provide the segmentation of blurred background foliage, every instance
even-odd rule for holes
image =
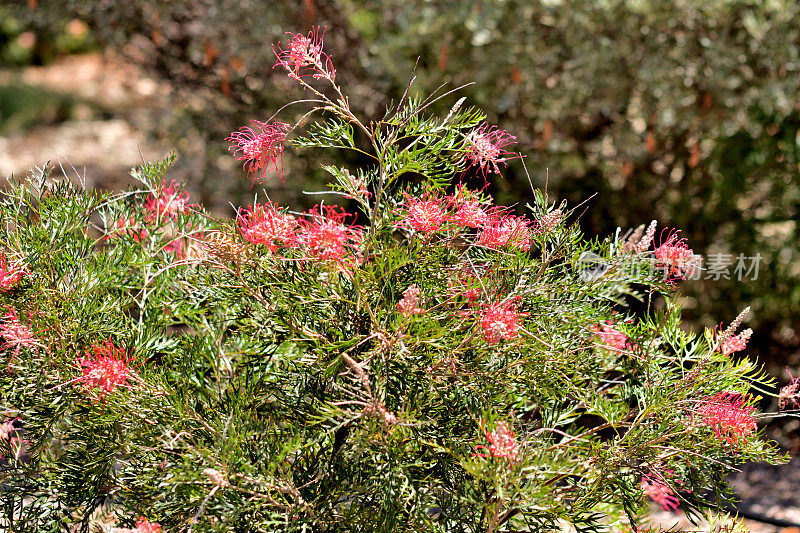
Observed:
[[[5,65],[18,66],[93,48],[112,51],[145,68],[169,86],[169,112],[152,119],[151,134],[173,139],[184,164],[191,165],[186,179],[205,205],[231,212],[227,202],[248,203],[254,193],[226,150],[225,135],[254,118],[265,120],[290,98],[304,95],[274,64],[271,48],[287,31],[304,32],[312,25],[328,26],[325,43],[356,112],[377,119],[391,98],[397,99],[415,71],[415,90],[427,94],[446,81],[451,86],[475,82],[460,93],[489,113],[490,120],[516,135],[534,186],[547,186],[552,199],[567,199],[574,205],[591,197],[580,223],[587,233],[602,235],[658,219],[661,225],[679,228],[697,253],[761,256],[758,279],[737,280],[732,264],[729,279],[691,281],[684,285],[686,316],[698,326],[730,321],[748,304],[754,311],[752,350],[784,382],[783,367],[800,365],[800,256],[798,249],[800,179],[800,4],[794,0],[600,0],[497,0],[478,2],[399,0],[314,0],[267,2],[240,0],[173,0],[169,2],[97,0],[27,0],[0,9],[0,55]],[[313,154],[288,153],[285,184],[273,176],[266,186],[272,199],[301,208],[316,200],[304,198],[300,191],[316,189],[325,178]],[[515,161],[491,187],[499,202],[524,206],[532,194],[522,163]],[[31,105],[8,95],[0,89],[0,112]],[[291,108],[281,113],[281,121],[296,119]],[[455,97],[442,101],[440,113],[453,104]],[[27,96],[44,103],[48,96]],[[24,126],[31,117],[16,119]]]

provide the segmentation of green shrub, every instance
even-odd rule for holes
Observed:
[[[171,159],[134,170],[144,188],[113,195],[91,191],[41,171],[30,178],[13,180],[0,209],[3,250],[0,279],[7,367],[0,380],[0,402],[4,411],[0,502],[12,531],[84,530],[103,512],[137,531],[349,531],[476,532],[624,529],[641,523],[647,497],[696,517],[727,493],[723,476],[742,460],[780,460],[756,429],[754,388],[764,385],[763,373],[741,354],[749,332],[736,333],[745,313],[724,331],[698,334],[681,330],[680,307],[672,300],[675,284],[698,268],[696,255],[675,235],[655,246],[655,225],[613,238],[586,238],[575,224],[575,212],[537,190],[524,218],[494,204],[491,196],[458,183],[474,173],[494,173],[519,156],[509,150],[514,137],[485,123],[483,114],[449,92],[422,99],[406,95],[377,122],[365,122],[350,109],[317,31],[276,49],[277,67],[305,89],[310,110],[301,125],[256,121],[229,136],[232,151],[254,182],[280,167],[285,145],[358,151],[370,161],[359,168],[329,165],[330,193],[307,213],[296,213],[263,199],[238,212],[236,221],[213,219],[165,176]],[[331,194],[351,201],[357,210],[352,215],[330,203]],[[447,101],[451,111],[441,117],[428,111],[434,101]],[[646,311],[634,314],[624,302],[638,298]],[[660,307],[653,303],[658,293],[668,302]]]

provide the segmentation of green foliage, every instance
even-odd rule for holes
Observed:
[[[299,30],[315,23],[329,28],[328,50],[335,61],[349,63],[341,80],[362,98],[353,99],[354,110],[376,121],[386,104],[374,86],[398,101],[413,70],[419,94],[432,93],[444,78],[454,83],[477,82],[464,93],[494,120],[518,135],[529,167],[540,180],[549,171],[549,193],[577,204],[597,192],[591,211],[579,221],[589,234],[607,234],[658,218],[662,223],[681,228],[699,252],[763,256],[759,278],[743,283],[735,279],[705,280],[686,286],[695,303],[686,313],[695,324],[732,316],[735,308],[753,305],[756,341],[764,355],[780,342],[791,349],[800,330],[800,271],[792,266],[797,263],[799,177],[798,170],[798,64],[800,36],[798,4],[791,0],[763,2],[728,0],[705,2],[616,1],[612,2],[518,1],[450,2],[343,0],[328,2],[246,4],[231,0],[207,5],[190,0],[155,3],[144,0],[110,4],[73,0],[41,2],[37,10],[14,12],[15,20],[62,25],[65,14],[84,16],[101,42],[139,52],[136,57],[184,87],[198,105],[183,103],[174,127],[181,137],[201,130],[212,144],[264,109],[277,109],[284,92],[293,90],[281,72],[268,70],[275,60],[265,42],[275,42],[288,29]],[[292,161],[305,183],[272,189],[272,198],[299,204],[298,188],[309,190],[326,180],[316,161],[306,154]],[[494,183],[501,203],[523,203],[531,194],[521,164],[511,165],[503,181]],[[231,179],[203,177],[203,190],[235,192]],[[219,147],[208,151],[207,176],[219,176]],[[328,164],[353,164],[352,153]]]

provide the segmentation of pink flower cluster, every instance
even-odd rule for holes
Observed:
[[[344,224],[348,214],[336,206],[319,205],[314,207],[303,217],[296,217],[280,210],[272,203],[254,205],[242,211],[237,220],[237,224],[242,235],[246,240],[254,244],[265,245],[273,254],[280,249],[299,249],[313,259],[324,262],[331,261],[340,263],[357,257],[358,248],[362,239],[361,227]]]
[[[419,306],[420,290],[417,286],[412,284],[404,291],[402,299],[398,302],[397,307],[401,314],[407,316],[417,314],[421,314],[425,311]]]
[[[162,530],[160,524],[154,523],[148,521],[143,518],[141,518],[137,521],[137,525],[135,529],[135,533],[161,533]]]
[[[676,232],[672,232],[664,242],[655,249],[654,253],[658,265],[666,270],[671,279],[685,279],[699,270],[702,264],[702,258],[698,255],[694,254],[692,249],[689,248],[685,239],[679,239]]]
[[[453,204],[455,207],[455,211],[449,218],[452,222],[461,227],[478,228],[489,224],[493,218],[488,208],[477,199],[466,199],[458,201],[454,199]]]
[[[778,405],[781,410],[786,409],[790,403],[796,406],[800,407],[800,377],[794,378],[787,368],[787,371],[791,379],[790,383],[780,389]]]
[[[272,252],[276,252],[279,246],[292,247],[299,243],[297,234],[298,226],[297,218],[292,215],[281,212],[271,203],[257,204],[242,212],[237,220],[237,224],[243,237],[248,241],[254,244],[264,245]]]
[[[8,363],[9,369],[12,361],[19,353],[22,348],[32,348],[39,345],[35,335],[28,327],[20,322],[16,309],[9,307],[2,317],[2,322],[0,322],[0,336],[6,341],[0,347],[0,349],[14,349]]]
[[[315,260],[341,262],[347,258],[356,256],[358,247],[362,240],[361,227],[345,225],[344,221],[348,215],[343,209],[339,209],[335,206],[327,206],[321,205],[310,209],[309,218],[303,219],[299,222],[302,228],[299,238],[300,243]]]
[[[303,77],[308,76],[317,79],[324,78],[333,83],[335,76],[335,71],[330,58],[323,50],[325,28],[316,27],[306,35],[287,32],[290,37],[288,48],[284,50],[280,45],[271,47],[276,57],[276,62],[273,68],[280,66],[285,69],[290,77],[299,80]]]
[[[745,349],[748,341],[752,335],[753,331],[749,328],[736,335],[732,336],[723,342],[721,346],[722,353],[727,356],[735,352],[740,351]]]
[[[271,166],[284,180],[282,159],[286,136],[290,129],[288,124],[280,122],[269,124],[256,120],[251,120],[251,126],[244,126],[225,139],[233,144],[228,149],[233,151],[234,158],[243,162],[243,168],[251,179],[253,185],[257,182],[262,183]]]
[[[520,319],[528,315],[525,313],[519,313],[516,309],[516,302],[507,301],[488,305],[480,312],[480,322],[486,342],[490,344],[495,344],[502,340],[510,340],[519,337]]]
[[[183,190],[174,179],[168,184],[165,182],[160,185],[159,190],[149,196],[146,201],[144,206],[151,221],[160,222],[170,219],[174,219],[179,215],[185,214],[190,207],[196,207],[192,204],[188,204],[189,197],[189,193]],[[136,221],[130,220],[122,220],[123,224],[134,222]]]
[[[476,453],[475,455],[481,457],[488,457],[503,458],[512,463],[518,461],[518,444],[516,440],[516,435],[508,422],[502,421],[497,423],[495,429],[491,432],[486,431],[483,422],[481,422],[481,428],[486,438],[490,442],[489,446],[481,445],[476,446],[476,449],[487,449],[489,453]]]
[[[504,247],[517,248],[526,250],[531,247],[533,233],[530,226],[530,222],[523,217],[519,217],[512,215],[505,215],[492,219],[478,234],[477,244],[495,249]]]
[[[747,437],[756,430],[756,423],[752,413],[756,412],[753,407],[746,405],[746,399],[742,394],[730,392],[722,392],[701,402],[695,410],[695,414],[700,417],[701,421],[712,428],[718,438],[732,445],[737,444],[741,441],[746,442]]]
[[[488,173],[500,173],[499,165],[504,164],[510,159],[518,158],[520,156],[505,149],[516,142],[516,137],[503,130],[484,122],[466,137],[466,150],[465,159],[470,166],[478,166],[485,179]]]
[[[123,348],[115,346],[109,339],[100,343],[92,345],[91,350],[86,352],[85,356],[77,360],[77,364],[81,369],[83,375],[73,380],[83,384],[85,389],[92,391],[102,398],[114,392],[118,387],[127,385],[128,380],[133,376],[133,370],[130,365],[132,359]]]
[[[442,199],[425,193],[420,197],[414,197],[407,194],[403,203],[396,211],[402,218],[398,226],[408,228],[421,233],[428,233],[440,230],[443,224],[449,222],[461,227],[478,229],[476,243],[480,246],[496,249],[507,247],[527,250],[531,245],[534,231],[532,222],[525,218],[508,214],[502,209],[490,205],[482,201],[462,187],[454,195]]]
[[[409,227],[418,232],[427,233],[438,230],[447,217],[446,211],[439,199],[429,197],[425,194],[420,198],[411,197],[407,193],[404,205],[407,212],[403,222]]]

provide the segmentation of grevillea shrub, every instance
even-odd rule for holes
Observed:
[[[656,225],[606,239],[586,239],[576,227],[574,211],[539,191],[523,216],[467,184],[501,172],[513,153],[512,135],[485,123],[483,114],[448,92],[422,99],[407,94],[377,122],[364,123],[351,111],[319,29],[276,48],[277,66],[308,92],[309,118],[300,125],[260,119],[230,136],[231,150],[244,167],[243,179],[258,181],[271,170],[298,180],[280,161],[285,149],[321,148],[357,151],[369,162],[360,168],[325,167],[331,176],[330,191],[306,214],[258,197],[229,221],[212,218],[166,175],[170,159],[134,170],[144,187],[115,195],[87,189],[40,169],[27,179],[11,179],[1,206],[0,304],[3,365],[0,383],[0,499],[5,527],[12,531],[87,531],[93,522],[126,531],[297,531],[474,532],[627,529],[641,527],[650,500],[696,518],[726,495],[725,474],[742,461],[780,459],[757,430],[756,391],[766,391],[760,371],[746,358],[747,333],[737,333],[743,314],[727,329],[699,334],[681,329],[680,310],[673,297],[682,277],[701,265],[687,243],[674,237],[656,246]],[[427,105],[444,97],[455,101],[446,117],[428,116]],[[796,390],[782,392],[783,405],[793,405]]]

